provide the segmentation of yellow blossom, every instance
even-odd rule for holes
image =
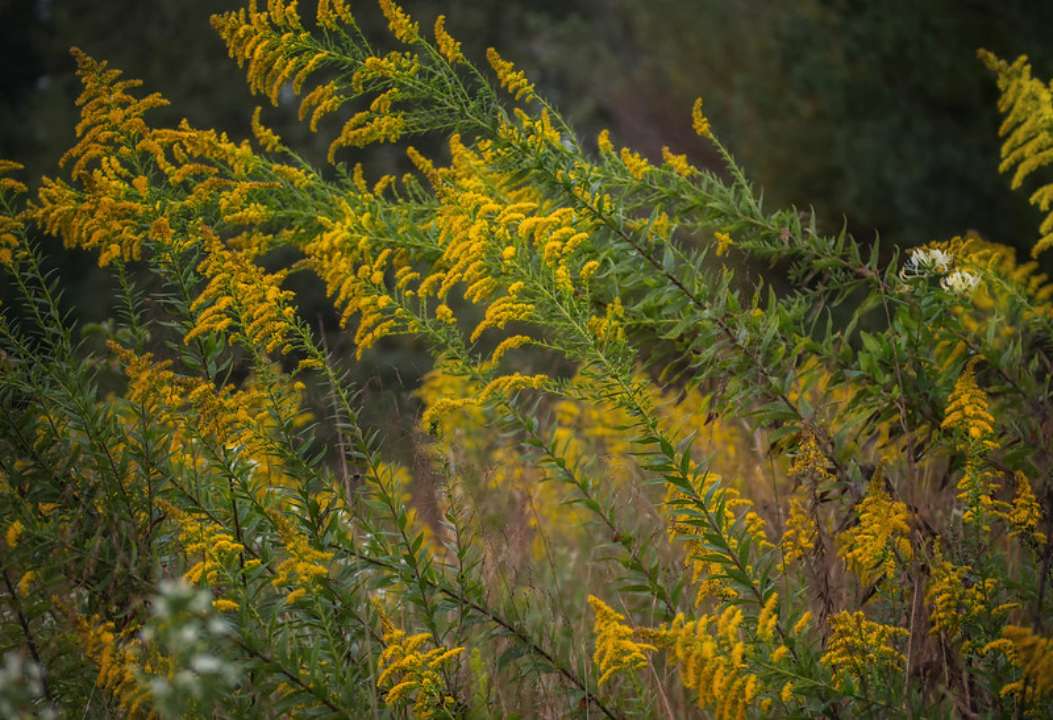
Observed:
[[[703,137],[712,137],[709,120],[703,113],[702,108],[703,103],[701,98],[696,98],[692,108],[692,127],[696,134]]]
[[[452,37],[445,28],[445,15],[439,15],[436,20],[434,28],[434,33],[438,49],[445,59],[451,64],[466,63],[461,47],[461,43]]]
[[[504,59],[494,48],[490,47],[486,52],[487,59],[497,76],[499,84],[512,95],[517,102],[523,100],[531,100],[534,96],[534,89],[532,84],[528,81],[524,72],[520,70],[516,70],[514,64]]]
[[[647,655],[657,649],[654,645],[633,641],[633,628],[625,623],[625,617],[593,595],[589,595],[587,599],[595,614],[594,626],[595,648],[593,659],[600,672],[598,686],[602,687],[618,672],[646,667],[647,663]]]
[[[903,628],[869,621],[861,611],[852,612],[842,611],[829,618],[831,633],[826,649],[820,660],[822,664],[830,667],[834,674],[835,681],[841,688],[850,676],[857,679],[867,677],[872,672],[886,669],[900,672],[907,659],[893,644],[896,639],[909,637],[909,631]]]
[[[838,537],[838,554],[863,583],[867,584],[895,577],[896,568],[908,562],[914,556],[910,540],[910,514],[905,503],[891,498],[880,485],[878,481],[873,481],[866,496],[859,503],[856,509],[858,524],[843,531]]]
[[[11,549],[15,549],[17,546],[24,531],[24,526],[21,521],[16,519],[16,520],[9,524],[6,530],[5,535],[6,544]]]
[[[419,40],[419,25],[396,3],[392,0],[378,0],[380,8],[388,23],[390,32],[399,40],[407,44],[411,44]]]

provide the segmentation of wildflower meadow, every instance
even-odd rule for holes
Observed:
[[[1053,82],[1033,75],[1027,58],[1003,59],[983,49],[965,73],[985,74],[1000,93],[1002,173],[1045,218],[1027,241],[1031,256],[971,231],[906,250],[824,229],[808,209],[767,207],[698,100],[681,117],[722,162],[706,170],[670,146],[650,158],[606,131],[583,139],[499,48],[469,58],[454,35],[456,8],[426,27],[396,4],[320,0],[309,14],[287,0],[248,3],[210,21],[264,107],[251,109],[253,138],[153,119],[168,101],[102,60],[72,49],[81,86],[76,141],[49,176],[27,178],[15,158],[0,162],[0,275],[11,290],[0,319],[0,716],[15,718],[715,718],[1053,718],[1053,283],[1039,270],[1053,244]],[[422,380],[397,390],[413,413],[409,432],[391,433],[359,381],[361,364],[398,342],[427,359]],[[113,280],[106,322],[85,325],[69,312],[43,240],[89,253]],[[311,164],[267,125],[267,105],[295,96],[301,120],[328,141],[328,163]],[[296,290],[309,280],[322,290],[348,352],[334,350]],[[399,177],[355,162],[357,148],[393,143],[413,170]],[[376,13],[387,22],[385,38],[365,34],[354,16]]]

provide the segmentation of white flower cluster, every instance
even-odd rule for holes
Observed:
[[[974,274],[967,271],[957,270],[941,278],[941,285],[944,289],[959,295],[969,295],[976,288],[980,281],[979,277]]]
[[[941,276],[940,283],[942,288],[955,294],[964,296],[972,293],[979,284],[980,278],[973,273],[963,270],[952,270],[954,259],[951,254],[943,250],[935,248],[915,248],[911,253],[900,272],[901,278],[906,279],[917,277],[925,277],[933,275]]]
[[[172,672],[164,675],[142,678],[148,683],[154,703],[163,718],[180,718],[192,715],[210,716],[209,708],[215,705],[238,680],[238,668],[216,651],[222,647],[222,638],[230,633],[230,627],[214,613],[211,593],[180,581],[162,581],[159,594],[154,597],[151,620],[141,634],[145,643],[156,646],[172,663]]]
[[[933,274],[943,275],[949,271],[954,259],[949,253],[939,249],[916,248],[912,251],[901,272],[902,277],[912,277]]]

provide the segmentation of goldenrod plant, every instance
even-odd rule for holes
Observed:
[[[0,318],[0,524],[3,528],[0,708],[13,717],[442,718],[1053,717],[1053,642],[1050,523],[1053,506],[1053,284],[1003,245],[969,234],[901,252],[822,232],[808,212],[767,209],[697,101],[683,117],[725,163],[716,174],[667,147],[651,159],[605,132],[584,142],[514,63],[491,48],[483,66],[466,57],[444,16],[429,31],[392,0],[378,2],[391,35],[368,39],[345,0],[320,0],[312,18],[286,0],[254,1],[211,20],[254,92],[273,102],[297,95],[304,122],[339,117],[326,168],[311,167],[252,111],[253,141],[190,125],[153,125],[151,110],[167,103],[104,62],[73,49],[83,89],[76,143],[31,194],[14,161],[1,164],[0,262],[17,300]],[[1012,64],[982,52],[1003,93],[1005,169],[1016,186],[1053,163],[1053,93],[1020,58]],[[410,393],[420,408],[411,448],[367,423],[350,370],[399,335],[426,349],[432,368]],[[89,332],[71,322],[41,249],[42,234],[93,255],[114,276],[113,319]],[[315,319],[301,317],[290,275],[317,276],[355,348],[347,357],[329,351]],[[398,142],[414,171],[377,177],[353,160],[355,147]],[[793,283],[773,287],[759,268],[777,262]],[[447,149],[430,157],[410,144],[440,137]],[[1042,185],[1031,201],[1047,213],[1053,193]],[[1036,256],[1051,244],[1047,218],[1033,247]]]

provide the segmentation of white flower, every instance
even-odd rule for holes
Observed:
[[[915,248],[912,252],[901,272],[902,277],[918,276],[933,273],[942,275],[948,272],[953,262],[953,257],[943,250],[934,248],[929,249],[923,248]]]
[[[963,295],[969,294],[976,288],[979,283],[979,277],[969,272],[958,270],[948,275],[941,280],[941,286],[945,289],[956,294]]]

